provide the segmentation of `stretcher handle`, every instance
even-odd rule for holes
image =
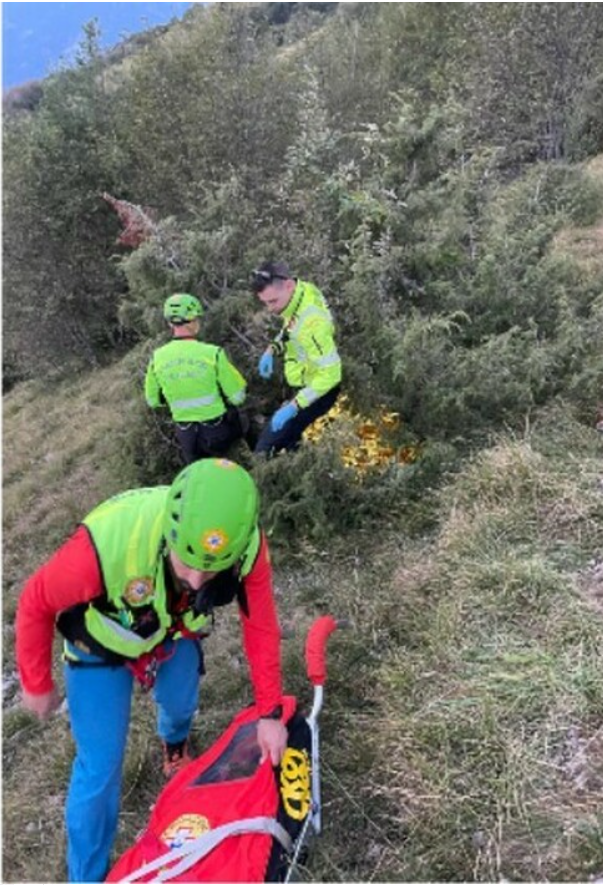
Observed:
[[[308,633],[305,650],[306,665],[308,677],[314,686],[322,686],[326,681],[327,674],[326,667],[326,645],[329,637],[336,629],[348,626],[347,621],[337,620],[332,615],[326,615],[318,618],[312,625]]]

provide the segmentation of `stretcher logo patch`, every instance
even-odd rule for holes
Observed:
[[[285,811],[292,820],[300,821],[304,820],[310,809],[310,767],[307,751],[288,747],[282,757],[280,779],[280,789]]]
[[[123,596],[126,602],[132,606],[138,606],[144,604],[153,594],[154,589],[152,577],[138,577],[129,581],[125,589]]]
[[[201,542],[201,546],[208,552],[214,554],[220,552],[228,542],[228,535],[220,529],[212,529],[207,531],[202,535]]]
[[[186,814],[180,816],[165,829],[161,836],[162,841],[166,843],[170,848],[178,848],[188,842],[193,841],[211,829],[208,819],[205,816],[193,814]]]

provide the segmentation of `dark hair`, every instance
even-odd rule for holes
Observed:
[[[251,288],[254,293],[258,294],[276,279],[284,280],[293,279],[291,272],[287,264],[282,261],[266,261],[259,265],[257,269],[252,272],[251,277]]]

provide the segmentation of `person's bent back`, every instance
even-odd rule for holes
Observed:
[[[237,409],[245,400],[246,392],[245,379],[229,360],[223,348],[197,340],[203,308],[197,298],[187,294],[176,294],[167,299],[164,306],[164,315],[172,331],[172,340],[155,350],[148,365],[145,382],[145,397],[148,405],[154,409],[166,404],[176,425],[176,433],[186,464],[201,458],[225,454],[232,442],[242,435],[242,425]]]

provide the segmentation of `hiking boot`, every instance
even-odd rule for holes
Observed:
[[[163,760],[163,772],[166,778],[170,778],[182,770],[182,768],[190,762],[192,758],[189,753],[188,746],[188,742],[185,738],[184,740],[176,743],[169,743],[162,740]]]

